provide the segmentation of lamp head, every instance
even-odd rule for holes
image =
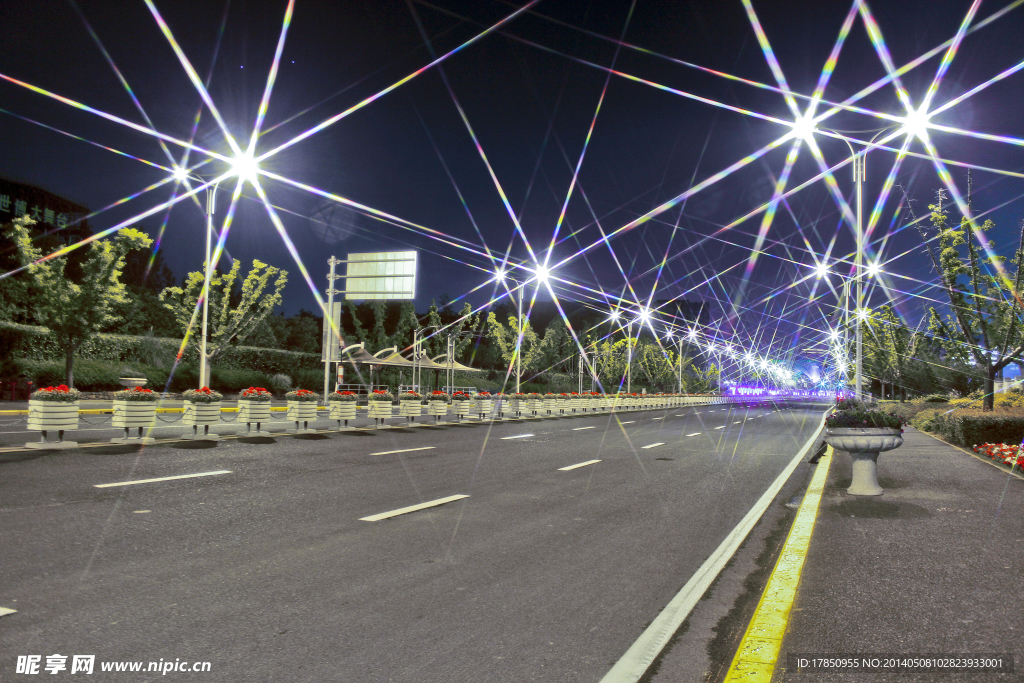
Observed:
[[[536,277],[539,283],[547,284],[548,280],[550,276],[550,272],[547,266],[543,265],[538,265],[534,271]]]
[[[794,121],[793,126],[794,136],[806,142],[810,142],[813,138],[813,135],[816,130],[815,121],[810,117],[805,115],[801,115]]]
[[[176,181],[180,183],[185,181],[188,177],[188,169],[184,167],[175,165],[172,173],[173,177]]]
[[[928,136],[927,132],[929,117],[923,106],[920,109],[910,111],[903,119],[903,123],[902,132],[909,136],[918,138],[923,141],[927,140]]]
[[[254,182],[259,172],[259,169],[251,149],[235,157],[231,163],[232,173],[237,176],[242,180],[250,183]]]

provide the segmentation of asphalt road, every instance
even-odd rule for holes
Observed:
[[[96,655],[95,681],[598,681],[714,550],[818,428],[824,406],[785,406],[716,406],[570,418],[267,438],[227,439],[215,444],[179,442],[145,447],[104,446],[68,451],[0,453],[0,533],[4,569],[0,583],[0,605],[19,612],[0,619],[0,680],[30,680],[14,673],[18,655]],[[100,661],[210,661],[209,673],[102,673]],[[375,522],[361,519],[456,494],[469,497]],[[96,485],[222,470],[227,474],[100,488]],[[592,459],[600,462],[561,471]]]

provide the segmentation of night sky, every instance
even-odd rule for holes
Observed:
[[[536,258],[553,266],[553,292],[561,301],[586,303],[602,311],[680,298],[713,302],[712,325],[701,334],[783,354],[821,345],[852,264],[856,236],[821,178],[780,201],[755,264],[750,262],[765,212],[793,145],[792,138],[604,243],[607,236],[791,133],[792,112],[742,2],[586,2],[543,0],[475,42],[338,121],[262,162],[260,168],[404,220],[390,221],[268,177],[259,179],[315,285],[326,287],[327,257],[362,251],[420,249],[417,309],[444,294],[482,306],[496,293],[491,275],[500,262],[536,266],[508,211],[515,214]],[[0,13],[0,175],[37,185],[90,207],[93,231],[105,230],[166,202],[183,189],[173,182],[142,192],[167,178],[172,165],[155,138],[19,85],[16,80],[150,128],[110,64],[116,65],[157,131],[224,155],[231,150],[145,2],[38,1],[4,3]],[[369,98],[468,41],[524,5],[519,2],[299,2],[295,5],[257,152],[262,154]],[[972,172],[974,212],[996,221],[996,249],[1013,249],[1024,212],[1024,72],[1003,73],[1024,61],[1024,7],[1006,0],[981,3],[930,103],[929,112],[993,78],[995,82],[929,120],[960,131],[927,131],[959,194],[966,194],[968,166]],[[279,39],[288,2],[158,2],[154,6],[203,81],[233,137],[247,147]],[[873,46],[861,15],[855,18],[816,113],[823,113],[887,76],[880,50],[898,68],[953,38],[972,6],[968,1],[898,1],[868,4],[885,45]],[[844,2],[755,2],[752,9],[798,107],[804,112],[852,5]],[[881,259],[883,274],[868,287],[871,307],[892,302],[913,326],[930,304],[943,301],[899,188],[886,197],[870,239],[871,259]],[[230,258],[263,260],[290,271],[285,312],[318,306],[252,186],[245,188],[226,244]],[[198,204],[185,200],[171,209],[159,248],[177,277],[201,267],[205,222]],[[891,82],[849,104],[867,111],[842,110],[816,124],[865,142],[883,128],[902,123],[871,114],[907,115]],[[943,183],[932,159],[907,156],[894,176],[921,217]],[[907,135],[899,134],[868,155],[863,210],[866,224]],[[915,108],[922,102],[947,51],[941,50],[900,77]],[[787,192],[814,178],[821,171],[804,142],[788,179]],[[850,157],[846,142],[815,134],[828,167]],[[204,176],[224,173],[227,165],[192,151],[188,165]],[[839,192],[853,204],[851,168],[835,170]],[[156,238],[168,214],[163,209],[138,224]],[[217,215],[223,221],[235,181],[222,182]],[[814,267],[825,258],[832,274],[818,280]],[[552,242],[571,185],[573,189],[553,247]],[[988,140],[962,134],[972,130],[1002,139]],[[917,137],[908,151],[928,154]],[[183,148],[168,144],[177,164]]]

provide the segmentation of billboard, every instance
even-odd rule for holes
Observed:
[[[339,301],[332,302],[332,312],[331,319],[333,319],[336,331],[333,330],[326,315],[323,324],[322,337],[322,362],[337,362],[341,360],[341,346],[340,344],[342,303]],[[323,307],[326,311],[327,306]]]
[[[351,300],[410,300],[415,298],[415,288],[417,257],[417,251],[405,251],[403,252],[381,252],[348,254],[345,278],[345,298]]]

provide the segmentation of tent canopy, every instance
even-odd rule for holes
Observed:
[[[451,369],[458,371],[479,372],[483,372],[483,370],[466,366],[456,361],[451,361]],[[438,364],[441,369],[449,369],[449,361],[446,353],[433,358],[432,362]]]

